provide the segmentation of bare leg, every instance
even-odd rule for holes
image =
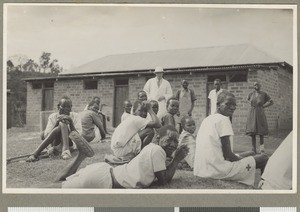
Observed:
[[[252,151],[256,154],[257,153],[256,148],[256,135],[251,135],[252,141]]]
[[[58,138],[61,132],[61,130],[60,126],[58,126],[54,128],[49,134],[42,142],[34,152],[33,155],[36,157],[38,157],[41,152],[56,139]]]
[[[66,151],[64,150],[69,150],[69,133],[67,125],[64,123],[60,122],[59,125],[61,129],[62,142],[63,142],[62,152]]]
[[[65,181],[67,177],[71,176],[72,174],[76,173],[76,172],[83,160],[87,157],[84,153],[80,152],[79,152],[77,156],[67,165],[57,177],[55,181],[56,182],[61,181]]]
[[[260,145],[264,145],[264,135],[260,135]]]
[[[254,157],[256,164],[256,168],[259,168],[261,170],[261,174],[263,174],[264,170],[269,158],[266,154],[258,154],[260,155],[255,155]]]
[[[154,130],[151,128],[147,128],[139,132],[139,135],[142,141],[141,149],[142,149],[151,142],[154,136]]]

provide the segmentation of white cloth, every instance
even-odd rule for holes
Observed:
[[[113,167],[108,164],[103,162],[99,162],[101,163],[96,163],[89,165],[72,175],[67,178],[66,177],[66,181],[62,182],[62,188],[112,188],[112,179],[111,175],[110,170]]]
[[[47,137],[49,133],[53,130],[55,125],[57,121],[57,119],[59,115],[59,113],[52,113],[48,118],[47,126],[46,127],[44,132],[44,136]],[[70,116],[73,121],[75,129],[80,133],[78,134],[82,134],[82,130],[81,119],[78,113],[72,112],[70,112]]]
[[[134,155],[138,154],[141,148],[141,142],[140,138],[138,134],[139,130],[143,130],[147,125],[150,121],[146,119],[139,116],[131,115],[129,117],[119,124],[117,128],[115,130],[112,136],[111,143],[111,148],[116,157],[123,157],[129,154],[133,153]]]
[[[126,188],[142,188],[149,187],[156,177],[155,176],[155,172],[160,172],[158,171],[166,170],[166,154],[164,150],[158,145],[151,143],[142,149],[140,153],[127,164],[115,167],[113,170],[115,178],[119,184]]]
[[[179,146],[185,144],[189,148],[189,152],[185,158],[184,160],[188,163],[191,168],[195,167],[194,166],[194,162],[195,154],[196,143],[194,135],[188,132],[183,129],[183,130],[180,135],[178,139],[179,143]]]
[[[217,93],[216,89],[212,89],[214,90],[211,90],[208,96],[209,100],[210,98],[211,113],[209,114],[214,114],[216,113],[217,105],[217,98],[218,94],[222,92],[223,90],[224,89],[220,89]]]
[[[292,189],[292,163],[293,153],[292,155],[293,139],[293,133],[291,132],[280,145],[269,159],[264,171],[262,178],[264,180],[263,184],[261,188],[265,190],[270,190],[279,189],[284,190]]]
[[[121,122],[122,122],[131,115],[131,114],[124,112],[123,113],[121,117]]]
[[[172,97],[173,94],[172,89],[170,84],[167,80],[163,79],[161,79],[161,83],[159,87],[158,86],[157,81],[157,77],[156,77],[148,80],[145,85],[143,90],[147,93],[148,100],[157,100],[159,105],[159,110],[157,114],[157,115],[160,119],[166,112],[166,103],[168,99]],[[158,101],[158,99],[159,96],[164,96],[165,98],[164,100]]]
[[[208,178],[218,179],[233,180],[249,185],[254,185],[256,164],[254,158],[251,156],[243,159],[239,161],[232,162],[225,160],[223,154],[221,141],[221,137],[234,135],[231,124],[229,118],[218,113],[211,115],[204,119],[199,129],[196,140],[196,148],[194,166],[194,175],[201,177]]]

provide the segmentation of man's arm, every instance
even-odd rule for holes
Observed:
[[[236,155],[232,152],[231,147],[229,136],[224,136],[222,137],[221,138],[222,149],[223,153],[224,159],[231,162],[240,160],[241,159],[243,158]]]
[[[105,131],[103,126],[103,122],[102,124],[101,119],[99,115],[95,113],[94,112],[92,118],[94,122],[94,123],[99,129],[101,136],[102,139],[105,139],[106,137]]]
[[[150,102],[145,103],[147,104],[147,112],[149,113],[152,120],[152,121],[149,122],[146,127],[155,128],[160,128],[161,126],[161,124],[159,119],[154,112],[153,113],[152,107]]]
[[[181,145],[183,146],[178,147],[175,152],[175,155],[171,163],[168,165],[166,170],[158,171],[160,172],[155,172],[155,176],[156,176],[160,184],[162,185],[166,184],[171,181],[175,173],[178,163],[185,158],[188,153],[189,150],[187,146],[185,145]]]

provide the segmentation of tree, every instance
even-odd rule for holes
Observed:
[[[38,64],[33,61],[35,60],[29,59],[26,64],[23,65],[23,71],[28,72],[35,72],[39,71],[40,73],[40,68]]]
[[[46,71],[49,67],[50,60],[51,54],[52,53],[44,52],[43,52],[40,58],[40,65],[43,70],[43,73],[47,72]]]

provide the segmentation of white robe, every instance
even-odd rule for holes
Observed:
[[[157,115],[160,119],[166,112],[166,103],[168,99],[172,97],[173,94],[172,89],[170,84],[167,80],[163,79],[159,87],[158,88],[157,81],[157,77],[153,78],[152,78],[147,81],[144,87],[144,90],[147,94],[148,100],[157,100],[159,105],[159,110],[157,114]],[[159,96],[164,96],[165,98],[164,100],[158,101],[158,100]]]

